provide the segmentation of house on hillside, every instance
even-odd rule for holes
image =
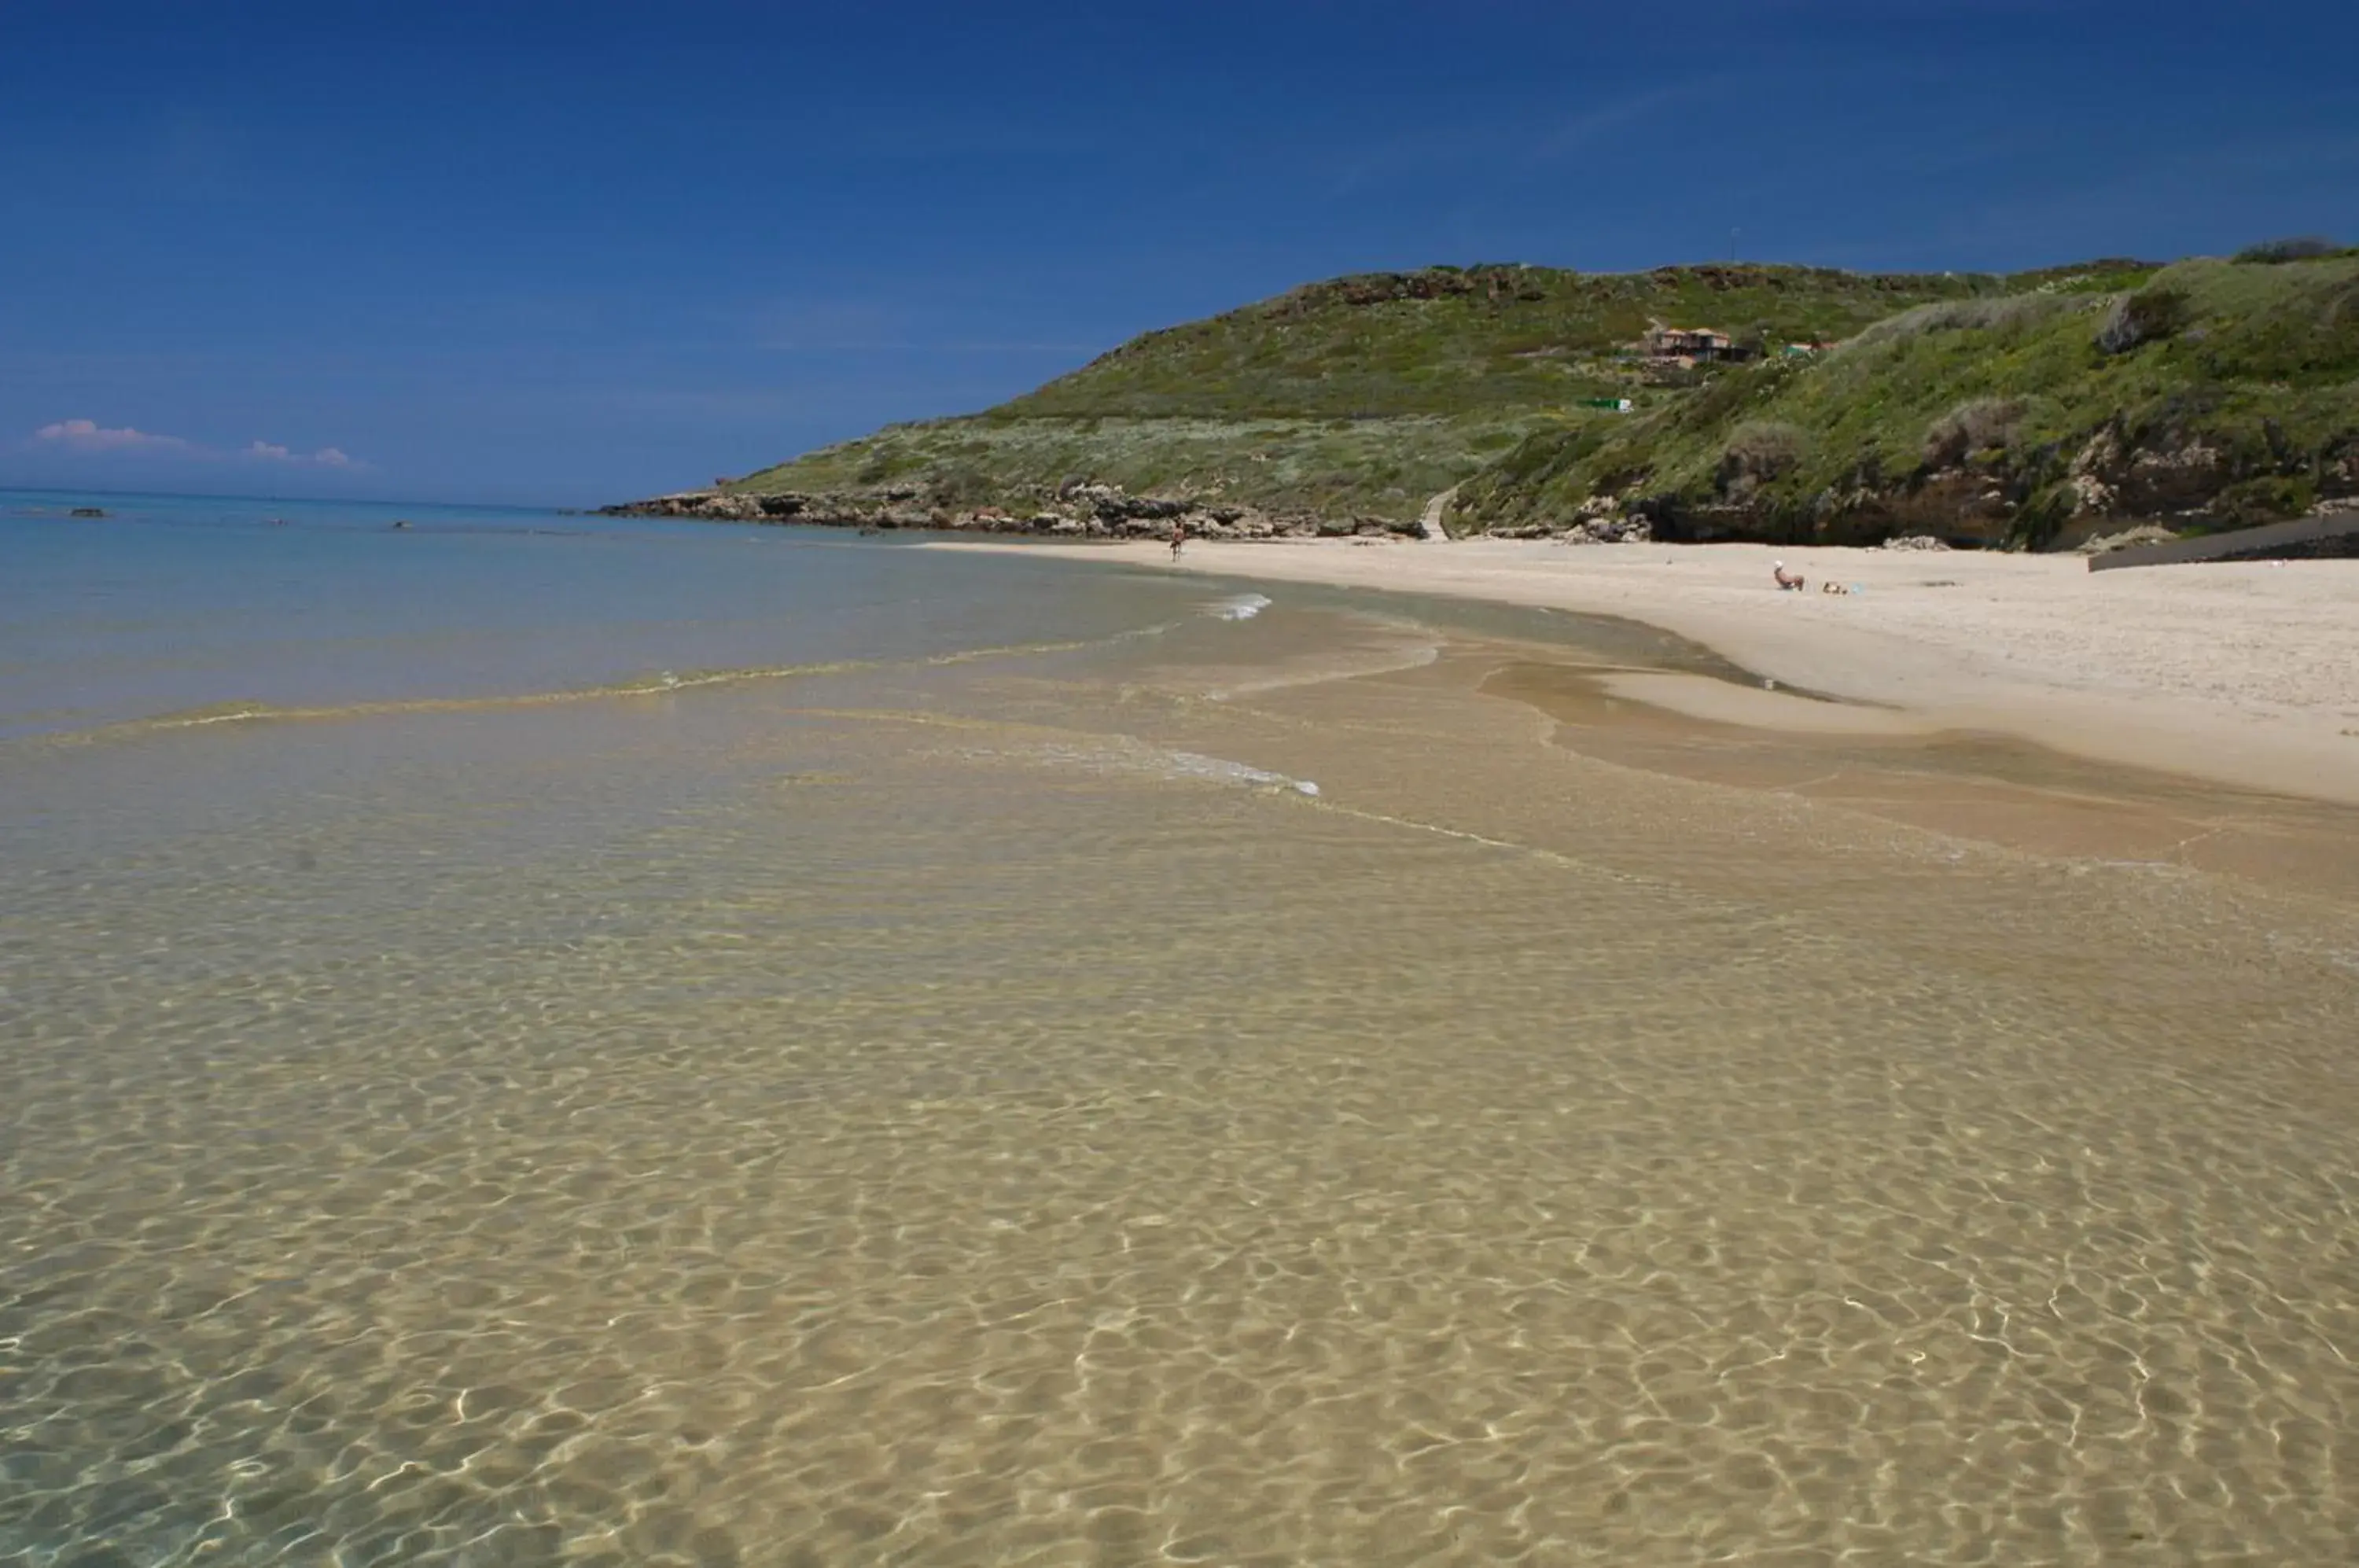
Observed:
[[[1684,329],[1652,323],[1636,348],[1645,359],[1691,365],[1698,363],[1739,361],[1751,357],[1750,352],[1738,346],[1729,334],[1712,329]]]

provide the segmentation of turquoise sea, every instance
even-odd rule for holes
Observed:
[[[0,492],[0,1563],[36,1564],[2323,1563],[2351,1561],[2359,1519],[2359,918],[2353,813],[2099,769],[1974,741],[1799,740],[1696,723],[1612,700],[1595,676],[1636,666],[1745,678],[1703,650],[1626,624],[931,548],[919,540],[478,508]]]
[[[411,699],[519,695],[686,680],[718,671],[959,651],[1002,639],[1100,637],[1144,624],[1136,595],[1060,593],[1067,575],[1008,562],[929,569],[902,550],[810,529],[735,528],[512,508],[0,491],[0,561],[5,561],[7,614],[0,622],[0,736],[60,733],[130,721],[247,707],[328,707]],[[95,506],[105,518],[74,518],[72,509]],[[965,591],[975,575],[993,583],[986,593]]]

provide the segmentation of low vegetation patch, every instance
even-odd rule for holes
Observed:
[[[2145,344],[2172,336],[2187,321],[2190,302],[2184,289],[2157,283],[2116,299],[2096,332],[2095,343],[2101,351],[2111,355],[2128,353]]]
[[[2024,401],[2015,397],[1980,397],[1963,401],[1935,419],[1928,429],[1923,448],[1923,465],[1931,470],[1958,467],[1978,453],[2002,450],[2011,444],[2027,411]]]
[[[1772,420],[1751,420],[1735,428],[1723,449],[1716,470],[1716,482],[1723,494],[1748,494],[1796,469],[1802,462],[1810,441],[1807,431],[1793,424]]]
[[[1999,297],[1940,302],[1914,309],[1870,325],[1843,345],[1844,351],[1855,353],[1902,339],[1948,332],[2000,332],[2068,314],[2083,307],[2068,294],[2033,292]]]
[[[2277,265],[2289,262],[2321,259],[2345,254],[2346,248],[2332,241],[2318,236],[2301,236],[2264,242],[2239,251],[2234,259],[2238,263],[2267,265]]]

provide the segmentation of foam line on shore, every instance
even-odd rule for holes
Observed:
[[[0,738],[0,747],[79,746],[227,724],[332,722],[380,717],[519,710],[580,702],[670,695],[705,689],[859,672],[948,667],[995,659],[1029,657],[1106,648],[1169,632],[1171,623],[1161,623],[1095,638],[1001,645],[899,659],[829,660],[807,663],[657,672],[578,688],[464,696],[424,696],[320,704],[282,704],[244,699],[85,727]]]
[[[1213,618],[1234,621],[1250,620],[1275,604],[1272,599],[1260,593],[1248,592],[1230,595],[1204,606],[1203,614]]]
[[[1317,798],[1321,793],[1319,784],[1234,760],[1164,746],[1126,735],[1102,735],[1043,741],[1011,749],[969,748],[957,754],[966,760],[1014,762],[1089,773],[1147,776],[1169,780],[1250,788]]]

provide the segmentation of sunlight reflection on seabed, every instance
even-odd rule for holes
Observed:
[[[2359,1177],[2353,1169],[2359,904],[2340,888],[2150,865],[1789,791],[1728,733],[1616,727],[1555,686],[1474,694],[1551,653],[1364,620],[1266,615],[1199,620],[1151,640],[739,683],[680,696],[216,727],[5,758],[16,800],[78,829],[12,848],[0,976],[0,1556],[37,1563],[1756,1563],[2333,1562],[2359,1531]]]

